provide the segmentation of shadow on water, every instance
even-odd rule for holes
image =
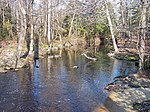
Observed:
[[[39,111],[50,112],[90,112],[94,111],[102,105],[108,104],[108,100],[107,100],[109,93],[103,89],[107,84],[113,80],[113,78],[119,75],[125,75],[137,72],[137,69],[133,62],[121,61],[110,59],[105,53],[101,52],[97,52],[96,55],[99,61],[90,61],[80,54],[83,52],[71,50],[63,50],[61,53],[61,58],[56,58],[52,59],[49,57],[43,59],[35,60],[34,64],[17,72],[10,72],[6,74],[1,74],[0,77],[0,109],[3,111],[24,111],[28,112],[31,111],[35,112]],[[78,68],[74,68],[75,65]]]

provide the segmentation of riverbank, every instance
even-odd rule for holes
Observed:
[[[29,64],[32,62],[33,62],[33,55],[32,57],[30,56],[26,58],[19,58],[18,62],[17,63],[17,69],[13,69],[15,68],[16,60],[16,52],[17,44],[17,40],[4,40],[0,42],[0,72],[6,72],[12,70],[17,70],[23,67],[27,67],[25,66]],[[52,49],[50,50],[54,51],[54,52],[59,50],[60,49],[67,48],[71,49],[69,48],[77,49],[84,48],[85,43],[84,40],[85,39],[80,38],[82,39],[69,39],[71,40],[67,39],[64,39],[62,43],[58,40],[55,40],[52,45]],[[46,56],[44,55],[51,55],[48,50],[49,49],[47,45],[48,44],[40,43],[39,46],[39,58],[42,58]],[[26,45],[24,45],[22,51],[21,55],[22,57],[26,54],[27,50]]]
[[[150,90],[149,86],[150,82],[148,77],[144,75],[139,76],[139,73],[138,75],[134,74],[135,75],[130,75],[126,77],[116,77],[114,82],[110,84],[105,88],[110,91],[110,93],[109,100],[105,102],[108,105],[104,104],[106,110],[111,110],[107,112],[124,112],[122,111],[128,112],[132,112],[136,111],[133,107],[133,104],[137,101],[141,102],[144,101],[150,100],[150,95],[149,97]],[[17,43],[16,43],[12,41],[7,42],[9,43],[4,43],[3,47],[1,48],[0,49],[2,51],[0,57],[3,61],[4,59],[10,63],[9,61],[15,59],[15,54],[14,54],[16,51]],[[39,48],[40,58],[42,58],[45,54],[48,48],[46,45],[40,45]],[[66,45],[68,44],[69,45],[68,48],[68,49],[73,48],[78,50],[84,48],[83,45],[85,44],[82,44],[82,47],[77,46],[76,44],[74,45],[69,44],[69,43],[70,42],[65,42]],[[26,62],[32,63],[32,60],[26,59],[22,59],[21,57],[20,62],[21,60],[23,64],[19,67],[23,67],[25,63]],[[53,50],[57,49],[55,50],[62,48],[58,46],[61,44],[59,43],[55,43],[53,46]],[[70,68],[71,70],[69,71],[80,70],[72,67],[77,64],[71,62]],[[107,60],[107,59],[104,61],[101,60],[105,57],[100,57],[102,58],[98,58],[102,61],[96,61],[99,66],[101,62],[104,62],[102,65],[103,66],[104,64],[107,65],[105,62]],[[75,56],[73,55],[75,54],[70,54],[69,57],[65,58],[66,61],[66,58],[68,62],[70,55],[71,56]],[[23,50],[22,54],[23,53],[26,51],[25,46]],[[9,65],[8,67],[9,71],[11,68]],[[87,66],[84,66],[84,69],[89,66],[85,65]],[[99,67],[95,70],[99,70],[100,67]],[[4,72],[8,70],[6,70],[2,69]],[[99,76],[101,76],[104,74],[102,71],[102,74]],[[107,74],[106,76],[111,76],[111,74],[109,75]],[[98,81],[101,80],[101,77],[100,78],[100,79],[97,79]],[[132,84],[131,79],[134,80]],[[110,111],[114,109],[117,109],[114,111]],[[72,75],[75,76],[76,72]],[[63,45],[63,47],[67,47],[67,46]],[[41,65],[45,65],[47,63],[45,63]],[[80,69],[81,66],[78,65]],[[110,64],[110,62],[109,61],[108,65]],[[113,65],[116,66],[116,63]],[[14,65],[12,64],[7,64],[10,65]],[[96,72],[99,73],[100,73],[100,71]],[[138,107],[139,106],[134,106],[134,107]],[[74,59],[72,58],[74,57],[70,58],[70,59]],[[121,70],[117,70],[118,72]],[[86,74],[86,78],[88,77]],[[61,61],[59,64],[62,63]],[[81,55],[81,54],[82,53],[78,54]],[[56,65],[56,64],[57,63],[53,64]],[[78,74],[81,75],[81,73]],[[108,66],[106,67],[109,68]],[[110,108],[112,107],[113,109]],[[120,107],[119,109],[117,108]],[[104,111],[99,111],[102,112]],[[6,64],[5,62],[4,64]],[[115,69],[114,71],[116,71]],[[94,85],[93,87],[95,87]],[[12,69],[13,71],[13,68]],[[91,102],[90,103],[91,105]]]
[[[13,41],[11,40],[3,40],[5,41],[1,41],[0,44],[1,44],[0,51],[0,72],[7,72],[9,70],[13,70],[15,68],[16,58],[16,53],[17,43],[14,39]],[[25,62],[25,61],[24,59],[20,59],[18,62],[18,68],[20,68],[24,66]]]
[[[107,85],[106,89],[109,91],[110,91],[109,99],[115,104],[116,104],[120,107],[124,109],[124,112],[149,112],[150,110],[150,82],[149,71],[147,71],[147,74],[145,73],[132,74],[132,75],[120,77],[116,77],[113,82]]]

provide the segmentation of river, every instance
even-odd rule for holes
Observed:
[[[37,60],[35,65],[34,63],[28,67],[15,72],[0,73],[0,108],[1,112],[96,112],[97,109],[101,107],[104,103],[108,102],[108,98],[109,94],[104,88],[108,83],[112,82],[114,77],[121,75],[126,75],[137,72],[137,68],[134,62],[125,61],[121,60],[117,60],[109,58],[104,52],[97,52],[96,55],[99,61],[91,61],[82,56],[80,51],[68,50],[63,50],[61,53],[61,57],[52,59],[51,57],[46,57],[42,59]]]

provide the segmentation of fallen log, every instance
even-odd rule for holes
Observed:
[[[88,57],[86,53],[82,53],[81,55],[85,56],[87,59],[95,61],[98,59],[96,58],[94,58],[89,56]]]

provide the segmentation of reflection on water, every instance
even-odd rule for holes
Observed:
[[[33,69],[34,74],[33,72],[34,76],[34,88],[35,86],[34,91],[34,96],[37,97],[39,96],[39,92],[38,88],[40,80],[39,75],[39,70],[37,66],[38,66],[38,60],[35,60],[34,65],[34,69],[33,67],[34,71]]]
[[[101,106],[105,102],[107,98],[109,93],[103,89],[107,84],[113,80],[113,78],[119,75],[126,75],[131,73],[135,73],[137,70],[133,63],[125,61],[121,61],[110,59],[105,53],[101,52],[97,53],[98,61],[95,62],[87,60],[85,57],[81,56],[79,51],[72,51],[74,50],[67,51],[63,50],[60,58],[54,59],[50,59],[49,57],[42,59],[33,64],[35,66],[30,66],[17,72],[10,72],[6,74],[0,74],[0,111],[12,112],[12,111],[16,112],[20,111],[31,112],[39,112],[37,111],[46,112],[90,112],[94,111]],[[76,65],[79,68],[72,68]],[[39,66],[38,68],[37,63]]]

